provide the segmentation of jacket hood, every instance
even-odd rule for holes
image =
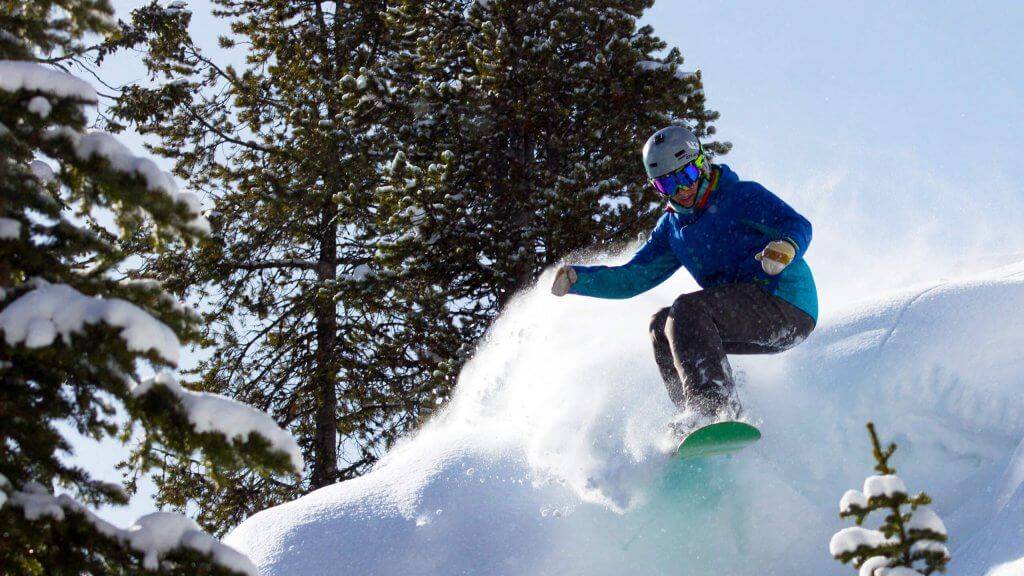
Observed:
[[[725,164],[712,165],[720,171],[718,186],[718,188],[734,184],[740,180],[737,174],[731,170],[729,166]]]

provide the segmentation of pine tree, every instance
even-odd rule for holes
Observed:
[[[390,70],[403,108],[390,119],[401,146],[387,167],[391,181],[380,189],[381,268],[394,275],[398,300],[415,301],[422,316],[436,310],[448,320],[423,320],[429,326],[449,324],[449,339],[440,348],[462,350],[439,375],[451,379],[468,349],[515,294],[529,286],[543,269],[582,249],[632,239],[651,228],[662,209],[647,184],[638,153],[644,140],[656,130],[672,123],[685,124],[710,141],[718,114],[706,109],[699,72],[685,73],[680,50],[667,48],[649,26],[638,27],[637,20],[652,1],[641,1],[409,0],[398,2],[390,13],[390,25],[407,46]],[[729,144],[707,142],[708,153],[726,153]]]
[[[290,2],[218,0],[216,15],[231,23],[231,34],[219,39],[222,47],[244,46],[245,64],[237,68],[209,58],[188,34],[189,11],[167,11],[154,3],[134,12],[115,47],[141,46],[155,83],[127,88],[112,111],[119,122],[160,139],[155,152],[176,160],[176,172],[214,201],[212,240],[195,250],[161,257],[144,268],[182,296],[199,297],[212,304],[206,309],[208,358],[199,366],[197,386],[254,404],[269,412],[298,438],[310,467],[307,482],[299,486],[284,485],[255,474],[238,474],[229,490],[215,490],[190,462],[168,462],[168,473],[159,486],[161,500],[179,509],[198,508],[200,524],[220,533],[259,509],[365,472],[384,449],[435,405],[433,391],[407,374],[430,370],[441,356],[425,353],[426,343],[409,339],[402,304],[387,298],[387,277],[377,276],[374,194],[392,137],[380,126],[394,108],[386,71],[392,45],[382,0],[346,2]]]
[[[312,470],[298,491],[248,474],[236,478],[232,490],[212,490],[188,463],[172,463],[160,496],[179,509],[194,502],[202,525],[220,532],[254,511],[304,491],[361,474],[400,435],[428,416],[446,399],[469,350],[503,306],[545,267],[574,250],[631,237],[652,225],[660,209],[646,190],[637,150],[651,131],[681,121],[710,138],[716,113],[705,110],[699,73],[683,73],[678,49],[656,57],[667,46],[635,22],[651,2],[471,2],[467,0],[312,2],[218,0],[219,15],[231,22],[232,34],[220,44],[246,46],[246,64],[238,70],[205,56],[187,33],[189,12],[151,5],[136,12],[119,46],[144,46],[147,64],[159,85],[127,89],[114,111],[120,121],[161,140],[154,151],[177,160],[176,172],[216,201],[213,242],[191,252],[162,258],[145,268],[179,293],[218,301],[207,312],[209,359],[199,369],[199,385],[264,407],[299,437]],[[728,145],[709,141],[711,153],[727,152]]]
[[[166,371],[178,362],[179,344],[196,338],[198,318],[149,278],[128,279],[132,264],[121,247],[130,238],[148,236],[151,245],[165,251],[180,250],[208,233],[195,196],[179,191],[173,179],[148,159],[138,157],[111,135],[88,130],[86,109],[98,103],[93,86],[61,69],[87,52],[83,37],[111,32],[112,10],[106,0],[0,2],[0,397],[0,561],[4,574],[255,574],[255,569],[245,557],[211,538],[185,517],[160,512],[141,518],[131,530],[122,530],[98,518],[87,506],[127,503],[122,487],[102,482],[63,458],[74,450],[62,424],[91,439],[125,438],[133,430],[144,438],[134,457],[141,473],[168,456],[199,459],[214,479],[241,468],[267,476],[301,470],[298,447],[264,415],[226,398],[198,394],[181,387]],[[229,417],[235,413],[259,425],[225,428],[203,414],[212,407]],[[161,373],[139,384],[142,367]]]
[[[943,522],[928,506],[932,501],[924,492],[911,496],[889,461],[897,447],[894,443],[883,449],[873,424],[868,422],[867,426],[870,436],[878,475],[866,478],[862,491],[850,490],[843,495],[840,504],[840,517],[854,519],[858,526],[844,529],[834,535],[830,542],[830,553],[843,564],[852,562],[863,576],[902,576],[929,575],[937,571],[943,573],[950,556],[946,546],[947,536]],[[878,530],[862,528],[862,524],[873,511],[887,514]]]

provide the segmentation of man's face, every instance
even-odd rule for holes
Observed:
[[[686,188],[678,188],[676,194],[671,197],[673,201],[686,208],[692,208],[696,199],[699,181]]]

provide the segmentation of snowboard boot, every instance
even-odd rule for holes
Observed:
[[[676,414],[668,423],[668,427],[671,434],[675,439],[680,441],[693,432],[704,427],[716,422],[715,416],[691,410],[687,410]]]
[[[735,386],[718,383],[714,383],[715,392],[702,398],[687,399],[686,408],[675,416],[668,424],[671,433],[677,438],[682,439],[694,431],[714,423],[740,420],[744,414]]]

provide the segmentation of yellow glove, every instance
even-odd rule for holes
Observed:
[[[770,242],[761,253],[757,254],[755,258],[760,261],[763,269],[768,274],[774,276],[779,274],[792,262],[796,255],[796,247],[791,241],[784,240]]]
[[[563,266],[558,269],[551,290],[552,294],[559,296],[563,296],[567,294],[572,286],[576,281],[578,277],[574,269],[570,266]]]

